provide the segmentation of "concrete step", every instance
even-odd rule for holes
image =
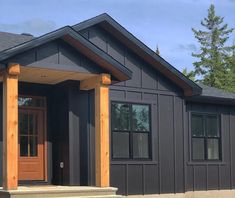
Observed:
[[[19,190],[14,190],[8,191],[0,190],[0,197],[3,198],[56,198],[87,198],[121,198],[121,196],[117,195],[116,194],[117,189],[111,187],[103,188],[83,186],[30,186],[26,186],[22,187],[22,186],[17,189]]]

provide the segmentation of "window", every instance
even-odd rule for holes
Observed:
[[[191,119],[192,144],[192,159],[195,160],[219,160],[221,159],[220,152],[221,145],[220,128],[219,116],[217,115],[199,114],[193,113]]]
[[[112,116],[112,157],[115,159],[149,159],[150,157],[150,115],[150,105],[139,104],[123,103],[112,102],[112,108],[111,106]]]
[[[45,99],[40,97],[34,97],[20,96],[18,99],[18,106],[21,107],[45,107]]]

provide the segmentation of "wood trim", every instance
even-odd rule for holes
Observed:
[[[95,89],[97,85],[101,85],[99,84],[106,85],[110,85],[111,83],[111,78],[109,74],[100,74],[100,75],[86,79],[80,82],[80,89],[83,90],[88,90]]]
[[[20,68],[19,64],[10,64],[7,69],[3,76],[3,190],[12,190],[17,189],[18,185],[18,76],[20,72]]]
[[[96,174],[96,186],[101,187],[110,187],[110,150],[109,127],[109,122],[110,124],[109,115],[109,86],[111,83],[111,79],[109,74],[101,74],[98,76],[94,77],[81,81],[80,86],[80,90],[86,90],[95,89],[95,142]]]

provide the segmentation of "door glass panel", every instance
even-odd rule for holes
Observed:
[[[37,156],[38,154],[37,147],[38,149],[38,122],[38,118],[37,114],[31,113],[20,113],[19,116],[19,131],[20,149],[20,156]]]
[[[21,114],[20,112],[19,117],[19,127],[20,131],[19,129],[21,135],[25,135],[28,134],[28,115],[26,114]]]
[[[32,136],[28,139],[30,140],[29,144],[30,142],[30,155],[31,157],[36,156],[37,156],[37,136]]]
[[[28,156],[28,136],[20,136],[20,156]]]
[[[30,135],[34,133],[34,115],[32,114],[27,115],[29,116],[28,123],[29,121],[29,133]]]

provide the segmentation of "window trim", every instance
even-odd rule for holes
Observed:
[[[198,163],[219,163],[223,162],[222,149],[222,126],[221,128],[222,124],[221,114],[217,113],[209,113],[205,112],[191,111],[190,116],[190,130],[189,128],[190,134],[190,147],[191,151],[190,152],[190,158],[191,162]],[[192,115],[201,116],[203,117],[203,124],[204,136],[200,137],[194,137],[192,133]],[[193,159],[193,138],[199,138],[204,139],[204,159]],[[208,116],[213,116],[217,118],[217,123],[218,137],[209,137],[206,133],[206,117],[210,117]],[[219,158],[217,159],[208,159],[208,145],[207,140],[209,139],[217,139],[219,143],[218,148],[219,150],[218,155],[219,153]]]
[[[112,161],[151,161],[152,159],[152,111],[152,104],[148,103],[125,101],[112,100],[110,103],[111,127],[110,126],[111,136],[111,157]],[[113,102],[114,103],[122,104],[126,104],[129,106],[130,110],[130,130],[113,130],[112,108],[112,106]],[[149,107],[149,131],[136,131],[132,130],[132,105],[145,105]],[[117,132],[115,133],[121,132],[130,134],[129,135],[129,157],[126,158],[122,157],[114,157],[113,154],[113,133]],[[148,154],[149,154],[148,158],[134,158],[133,155],[133,133],[147,133],[148,135]]]

